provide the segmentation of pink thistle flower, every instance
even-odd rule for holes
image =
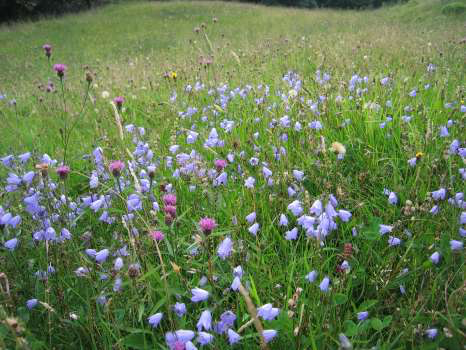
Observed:
[[[216,159],[214,163],[217,170],[217,171],[221,172],[227,165],[227,161],[223,159]]]
[[[65,73],[66,69],[67,71],[67,66],[64,64],[55,64],[53,67],[53,69],[57,74],[60,79],[64,77]]]
[[[116,177],[119,177],[121,174],[121,172],[125,166],[124,162],[123,162],[119,160],[114,160],[116,161],[112,161],[109,165],[109,169],[112,174]]]
[[[204,234],[208,235],[209,234],[217,227],[216,221],[214,219],[205,217],[207,218],[203,218],[199,221],[199,225]]]
[[[151,238],[155,241],[162,241],[164,238],[164,234],[160,231],[151,231],[149,234]]]
[[[174,219],[170,214],[166,214],[165,217],[165,224],[167,225],[171,225],[173,223]]]
[[[50,58],[52,49],[52,46],[49,44],[45,44],[41,47],[44,49],[46,57]]]
[[[68,175],[70,172],[70,167],[65,165],[62,165],[58,167],[56,171],[58,175],[59,175],[62,180],[66,179]]]
[[[121,108],[125,100],[124,101],[124,97],[120,96],[116,96],[118,97],[115,97],[113,101],[118,109],[121,110]]]
[[[162,199],[163,201],[166,206],[174,206],[176,205],[176,201],[177,199],[176,195],[172,194],[167,194],[162,197]]]
[[[169,215],[173,218],[177,217],[176,216],[176,207],[172,205],[166,205],[164,208],[164,212],[168,215]]]

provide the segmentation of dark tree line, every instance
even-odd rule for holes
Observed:
[[[0,0],[0,22],[11,21],[24,18],[34,18],[41,15],[56,15],[68,12],[72,12],[91,8],[105,3],[112,2],[109,0]]]
[[[361,8],[373,8],[380,7],[384,3],[392,3],[404,1],[408,0],[241,0],[239,1],[257,3],[269,5],[275,5],[288,6],[310,8],[324,7],[335,8],[343,8],[347,9],[354,8],[360,9]]]
[[[24,18],[35,18],[41,15],[54,15],[87,9],[107,3],[117,1],[115,0],[0,0],[0,22],[13,21]],[[267,5],[276,5],[300,7],[310,8],[321,7],[350,8],[359,8],[376,7],[380,6],[385,2],[394,2],[400,0],[238,0],[245,2],[259,3]]]

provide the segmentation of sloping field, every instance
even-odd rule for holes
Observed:
[[[368,11],[300,10],[218,2],[127,2],[82,13],[0,28],[0,249],[0,349],[193,349],[197,348],[276,349],[461,349],[465,341],[464,238],[466,234],[465,167],[465,17],[453,2],[428,0]]]

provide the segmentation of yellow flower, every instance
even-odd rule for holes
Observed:
[[[170,77],[175,80],[176,80],[177,76],[177,73],[174,71],[173,70],[170,74]]]
[[[422,152],[417,152],[416,154],[416,158],[419,159],[423,157],[424,155],[424,153]]]

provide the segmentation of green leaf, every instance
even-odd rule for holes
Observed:
[[[361,233],[362,237],[368,240],[377,240],[381,238],[381,236],[379,232],[379,224],[383,223],[382,222],[381,219],[376,217],[372,217],[370,220],[368,227],[364,229]]]
[[[383,320],[383,327],[385,328],[389,326],[392,320],[392,316],[390,315],[386,316],[385,316]]]
[[[116,309],[115,312],[115,319],[118,321],[122,321],[124,319],[125,315],[125,309]]]
[[[150,313],[151,315],[155,313],[164,305],[166,301],[166,297],[162,297],[157,303],[151,310]]]
[[[358,328],[356,324],[351,320],[347,320],[343,323],[345,330],[345,335],[351,337],[351,336],[355,336],[358,332]]]
[[[374,318],[370,320],[371,324],[371,325],[374,330],[379,331],[383,329],[384,327],[384,326],[381,320],[377,318]]]
[[[340,293],[336,293],[333,298],[334,304],[336,305],[340,305],[346,303],[348,299],[347,295]]]
[[[143,333],[133,333],[123,338],[122,344],[127,347],[129,347],[133,349],[142,350],[146,349],[153,348],[151,342],[146,339]]]
[[[28,322],[30,318],[30,314],[28,310],[25,307],[21,306],[22,307],[18,307],[17,312],[18,316],[20,317],[22,321],[27,322]]]
[[[363,303],[359,305],[358,310],[361,311],[366,311],[370,309],[372,307],[378,303],[378,301],[374,299],[370,299],[363,302]]]
[[[142,318],[143,313],[144,315],[145,307],[143,303],[141,303],[138,308],[138,322],[141,322]]]
[[[319,190],[315,183],[314,183],[308,178],[307,178],[302,182],[305,189],[312,195],[320,192],[319,191]]]
[[[257,291],[253,278],[250,274],[249,276],[250,284],[250,289],[249,291],[252,298],[256,304],[257,305],[261,305],[261,304]]]

